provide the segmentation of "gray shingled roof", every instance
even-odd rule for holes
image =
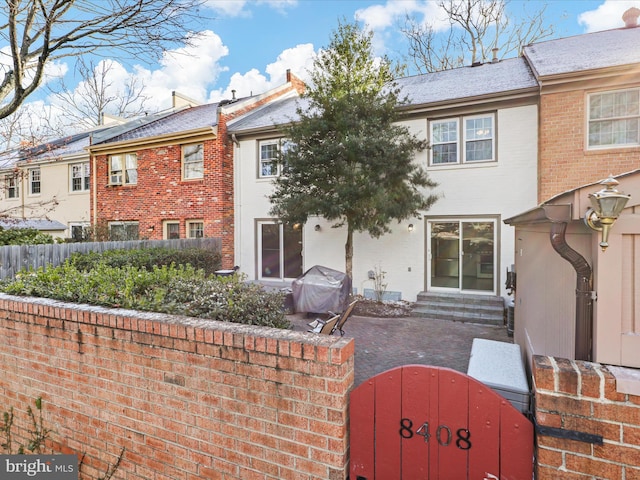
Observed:
[[[397,84],[402,88],[402,94],[407,95],[412,106],[461,100],[468,98],[512,92],[537,87],[538,85],[524,58],[513,58],[493,63],[487,63],[477,66],[464,67],[427,74],[402,78],[397,80]]]
[[[300,104],[305,111],[309,101],[296,97],[284,98],[269,103],[245,115],[240,117],[227,125],[227,129],[229,133],[248,131],[259,129],[272,127],[275,125],[284,125],[289,123],[298,119],[295,108]]]
[[[0,228],[5,229],[22,229],[31,228],[43,231],[49,231],[66,230],[67,226],[59,221],[44,219],[28,219],[4,218],[0,220]]]
[[[114,128],[119,130],[107,131],[102,137],[94,136],[94,145],[108,143],[112,143],[153,137],[203,128],[208,127],[213,127],[217,125],[217,113],[218,103],[204,105],[191,107],[172,113],[165,113],[155,117],[147,121],[143,118]],[[116,133],[119,131],[123,133]]]
[[[515,58],[499,62],[472,67],[467,67],[398,79],[397,83],[401,90],[401,96],[407,95],[412,106],[425,105],[468,98],[519,91],[531,88],[537,88],[537,82],[523,58]],[[228,126],[228,132],[233,133],[246,132],[285,124],[297,119],[296,107],[299,103],[306,110],[307,100],[296,98],[290,98],[272,103],[246,115]]]
[[[640,27],[616,29],[541,42],[525,47],[524,54],[539,77],[576,72],[581,72],[609,67],[640,63]]]

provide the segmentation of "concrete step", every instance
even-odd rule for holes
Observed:
[[[484,324],[491,325],[503,325],[505,317],[504,299],[498,296],[470,295],[455,293],[439,293],[423,292],[418,295],[412,314],[417,317]]]

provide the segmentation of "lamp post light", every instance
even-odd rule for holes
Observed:
[[[619,183],[611,175],[600,183],[606,187],[596,192],[588,195],[592,206],[587,211],[584,219],[587,226],[596,231],[602,232],[601,242],[599,244],[603,252],[608,248],[608,237],[611,228],[629,200],[631,194],[626,194],[619,191],[615,188]]]

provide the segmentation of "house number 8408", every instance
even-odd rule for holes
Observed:
[[[407,418],[400,419],[400,426],[399,433],[401,437],[407,439],[411,438],[415,435],[423,436],[426,444],[431,436],[428,422],[424,422],[414,433],[412,420]],[[435,434],[435,438],[440,446],[447,446],[451,443],[453,435],[451,429],[445,425],[439,425],[436,430]],[[469,450],[472,445],[470,439],[470,430],[461,428],[456,431],[456,438],[455,443],[458,448],[464,450]]]

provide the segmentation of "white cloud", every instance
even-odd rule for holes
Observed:
[[[356,19],[363,22],[369,28],[375,32],[382,31],[395,26],[398,22],[403,22],[407,15],[414,17],[421,23],[431,25],[435,31],[442,31],[449,28],[447,17],[443,10],[438,6],[438,2],[434,0],[387,0],[386,4],[382,5],[375,5],[365,8],[357,10],[355,14]]]
[[[144,83],[146,95],[151,99],[149,105],[150,109],[162,109],[170,106],[171,92],[176,91],[202,102],[206,100],[208,88],[216,82],[220,73],[226,69],[220,65],[220,60],[230,52],[218,35],[210,31],[201,32],[201,36],[193,41],[193,45],[184,47],[166,52],[160,62],[160,68],[152,71],[137,65],[135,74],[138,79]]]
[[[303,80],[307,80],[308,76],[307,72],[311,68],[315,54],[313,44],[302,44],[292,48],[284,50],[273,63],[267,65],[265,69],[266,75],[254,68],[244,74],[237,73],[233,74],[226,88],[212,91],[208,97],[211,102],[232,98],[232,90],[236,90],[236,97],[244,97],[253,94],[259,94],[285,83],[286,79],[286,70],[288,69],[295,75]]]
[[[622,14],[628,9],[632,7],[640,8],[640,0],[605,0],[597,9],[584,12],[578,16],[578,23],[584,26],[587,32],[592,32],[624,27],[624,23],[622,19]]]
[[[244,8],[250,5],[252,6],[261,5],[266,5],[282,13],[285,13],[287,8],[295,6],[297,4],[297,0],[262,0],[250,2],[246,0],[206,0],[204,5],[222,16],[230,17],[247,16],[251,14],[250,10]]]
[[[45,65],[41,85],[45,85],[50,82],[63,77],[68,71],[68,66],[66,63],[55,61],[48,61]],[[13,69],[13,61],[10,48],[9,46],[4,46],[0,48],[0,74],[4,75],[6,71]],[[33,70],[29,68],[25,70],[25,78],[23,84],[24,87],[33,80]]]

